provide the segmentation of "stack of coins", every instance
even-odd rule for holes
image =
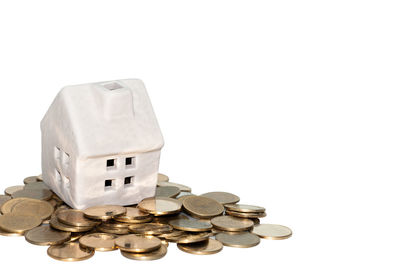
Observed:
[[[31,176],[23,179],[24,184],[5,188],[4,195],[0,195],[0,235],[9,236],[25,236],[26,241],[35,245],[49,246],[46,253],[52,258],[63,261],[78,261],[90,258],[98,251],[104,252],[119,249],[122,256],[135,260],[155,260],[165,256],[170,243],[176,243],[179,250],[193,254],[214,254],[220,252],[224,246],[240,248],[248,248],[260,244],[260,238],[275,240],[289,238],[293,234],[289,228],[281,225],[260,223],[260,219],[266,216],[265,208],[253,205],[239,204],[240,198],[236,195],[226,192],[210,192],[199,195],[193,194],[191,188],[185,185],[169,182],[169,176],[159,174],[155,197],[145,199],[136,205],[128,206],[108,205],[91,207],[84,210],[74,210],[67,205],[42,182],[41,176]]]

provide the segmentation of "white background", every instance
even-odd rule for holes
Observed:
[[[160,171],[170,176],[171,180],[191,186],[196,194],[219,190],[237,193],[244,203],[266,206],[268,215],[263,222],[284,224],[292,228],[294,233],[291,239],[280,241],[263,240],[259,246],[249,249],[225,248],[219,255],[197,256],[181,252],[172,244],[165,259],[148,263],[154,265],[258,264],[273,265],[399,265],[400,224],[398,187],[400,151],[399,101],[400,69],[400,7],[398,1],[354,1],[350,0],[322,1],[216,1],[132,1],[21,1],[0,2],[0,48],[1,188],[21,183],[24,177],[40,173],[40,121],[59,89],[66,85],[126,78],[139,78],[145,81],[166,142],[162,154]],[[1,264],[63,265],[46,256],[46,248],[29,244],[22,238],[0,237]],[[98,254],[81,265],[125,265],[139,262],[127,260],[116,251]]]

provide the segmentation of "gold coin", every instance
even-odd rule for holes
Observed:
[[[266,216],[266,213],[264,212],[258,212],[260,213],[252,212],[238,212],[226,210],[225,213],[232,216],[244,218],[262,218]]]
[[[14,193],[16,192],[24,189],[24,186],[20,185],[16,185],[18,186],[12,186],[5,189],[4,193],[9,196],[10,196]]]
[[[39,181],[37,177],[38,176],[28,176],[30,177],[26,177],[23,181],[24,184],[33,183],[35,183]]]
[[[167,252],[167,246],[165,245],[161,245],[158,249],[151,252],[145,253],[137,253],[122,251],[121,249],[121,254],[125,257],[129,259],[136,260],[146,261],[159,259],[165,256]]]
[[[94,228],[92,227],[80,227],[68,225],[61,222],[57,219],[57,216],[53,215],[51,218],[49,223],[51,227],[52,227],[58,230],[69,232],[84,232],[89,231]]]
[[[174,219],[176,220],[172,220],[168,223],[175,229],[191,232],[201,232],[208,231],[212,229],[212,227],[211,223],[192,219]]]
[[[179,191],[190,192],[191,192],[191,188],[187,186],[181,184],[170,182],[159,182],[158,181],[157,186],[170,186],[177,187],[181,190]]]
[[[211,220],[211,224],[217,229],[227,231],[245,231],[250,229],[253,227],[254,223],[252,220],[244,218],[240,218],[231,216],[219,216],[212,219]]]
[[[0,217],[0,228],[6,231],[10,232],[19,233],[23,233],[29,230],[38,226],[42,223],[42,220],[37,216],[8,213],[1,216]]]
[[[22,233],[9,232],[4,230],[0,228],[0,235],[5,236],[22,236],[24,235],[23,231]]]
[[[108,251],[115,250],[116,248],[115,242],[116,236],[111,234],[103,233],[93,233],[81,237],[79,240],[81,247],[94,249],[97,251]]]
[[[181,191],[176,197],[177,199],[188,196],[196,196],[196,195],[190,192]]]
[[[20,202],[21,202],[28,199],[29,198],[17,198],[15,199],[11,199],[3,203],[3,205],[1,207],[1,211],[3,214],[10,213],[11,213],[12,210],[14,206]]]
[[[91,220],[85,217],[83,212],[79,210],[69,209],[65,210],[62,210],[57,213],[57,219],[61,222],[68,225],[82,227],[93,227],[99,224],[101,222]]]
[[[219,233],[227,232],[225,231],[213,228],[211,231],[212,235],[214,236],[218,234]]]
[[[284,239],[289,238],[292,234],[292,233],[291,229],[285,226],[274,224],[258,224],[260,225],[255,225],[252,231],[252,233],[262,238],[276,240]]]
[[[208,198],[200,196],[192,196],[185,198],[183,201],[183,207],[187,212],[196,217],[203,218],[210,218],[216,216],[217,216],[223,213],[224,209],[223,205],[218,202],[218,201]]]
[[[0,195],[0,210],[3,204],[11,199],[11,197],[7,195]]]
[[[54,215],[58,215],[58,213],[64,210],[67,210],[72,209],[70,207],[64,204],[59,206],[58,206],[54,212]]]
[[[102,206],[96,206],[88,208],[83,211],[86,217],[93,219],[106,220],[108,220],[116,216],[125,214],[126,212],[126,208],[121,206],[115,205],[106,205]]]
[[[43,220],[50,218],[50,217],[54,211],[53,207],[49,202],[41,200],[26,198],[22,198],[25,199],[21,201],[16,203],[13,208],[12,207],[11,213],[19,214],[23,214],[34,215],[39,217]]]
[[[61,203],[60,206],[63,202],[63,201],[57,194],[53,193],[52,199],[56,200],[56,201]]]
[[[53,194],[51,190],[47,189],[25,189],[14,192],[11,196],[14,198],[21,198],[21,197],[37,199],[42,200],[48,200],[53,197],[52,196]]]
[[[136,234],[156,235],[165,234],[171,232],[172,232],[173,229],[171,225],[165,224],[150,223],[147,223],[143,224],[133,224],[129,226],[129,231]]]
[[[62,261],[80,261],[88,259],[94,255],[94,250],[92,249],[84,249],[80,247],[79,243],[73,242],[68,242],[70,243],[65,243],[60,245],[50,246],[47,251],[47,254],[54,259]]]
[[[152,222],[153,218],[152,216],[147,217],[149,218],[143,219],[138,219],[126,221],[121,221],[123,220],[116,219],[116,217],[113,218],[117,221],[118,221],[130,224],[134,224],[147,223]]]
[[[180,190],[178,187],[170,186],[163,186],[161,187],[157,187],[156,190],[155,197],[166,197],[173,198],[177,196],[180,192]]]
[[[169,245],[169,242],[167,240],[163,239],[161,239],[161,244],[165,246],[166,247],[170,246]]]
[[[215,238],[223,244],[223,245],[232,247],[245,248],[251,247],[255,246],[259,244],[260,240],[258,236],[248,232],[231,233],[227,233],[223,232],[225,233],[218,233]]]
[[[206,193],[199,196],[201,196],[213,199],[217,201],[223,205],[225,204],[229,204],[236,203],[240,201],[240,198],[237,196],[233,194],[226,192],[208,192],[210,193]]]
[[[175,238],[179,236],[181,236],[186,232],[178,230],[174,230],[174,231],[168,233],[157,235],[158,238],[167,240]]]
[[[128,252],[142,253],[149,252],[156,250],[161,247],[161,242],[159,238],[152,236],[139,236],[131,234],[119,237],[115,240],[115,244],[120,250]]]
[[[39,181],[43,181],[42,174],[41,174],[37,176],[37,180]]]
[[[190,244],[177,244],[177,247],[181,250],[188,253],[199,255],[205,255],[214,254],[220,252],[223,248],[223,247],[222,243],[218,241],[213,239],[209,239],[208,241],[199,242]]]
[[[53,207],[54,208],[56,208],[58,204],[58,202],[52,198],[53,199],[48,200],[47,202],[51,204]]]
[[[183,201],[187,198],[191,196],[196,196],[194,194],[192,195],[185,195],[178,198],[177,196],[177,200],[183,203]]]
[[[126,212],[125,214],[114,217],[114,220],[126,223],[142,223],[151,221],[152,218],[150,214],[142,211],[140,209],[133,207],[126,207]]]
[[[172,220],[179,219],[188,219],[190,218],[182,213],[178,213],[180,214],[167,215],[154,217],[152,221],[153,223],[170,224],[168,223]]]
[[[225,207],[227,210],[239,212],[252,212],[250,213],[259,212],[265,212],[265,208],[258,206],[243,204],[226,204]]]
[[[158,174],[158,182],[167,182],[169,181],[169,177],[163,174],[159,173]]]
[[[33,182],[32,184],[32,182],[25,185],[24,189],[44,189],[48,190],[50,189],[44,182],[40,181],[36,182]]]
[[[155,198],[148,198],[143,200],[139,203],[137,207],[141,210],[152,214],[155,216],[158,216],[172,214],[177,213],[181,210],[182,204],[182,203],[175,199],[163,197],[159,197]]]
[[[73,242],[80,239],[83,236],[87,233],[91,233],[89,232],[71,232],[71,236],[69,241],[67,242]]]
[[[129,224],[127,223],[117,222],[119,221],[107,220],[109,221],[105,221],[101,223],[101,226],[109,228],[117,229],[119,228],[123,228],[127,229],[129,226]]]
[[[254,225],[260,224],[260,219],[256,218],[251,218],[251,219],[254,223]]]
[[[41,226],[34,228],[30,230],[25,234],[25,238],[27,242],[37,245],[56,245],[61,244],[69,240],[70,240],[71,233],[69,232],[65,232],[53,229],[48,225],[41,225]]]
[[[120,235],[125,235],[129,234],[129,229],[127,228],[114,228],[108,227],[101,225],[97,227],[97,231],[105,233]]]
[[[178,236],[174,238],[169,238],[170,241],[173,242],[185,244],[188,244],[193,243],[206,241],[210,237],[212,236],[212,233],[207,232],[197,233],[192,233],[186,232],[180,236]]]

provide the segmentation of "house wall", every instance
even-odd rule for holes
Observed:
[[[71,197],[74,187],[73,183],[76,165],[76,156],[73,152],[77,150],[76,143],[69,141],[75,138],[69,120],[69,116],[64,104],[62,103],[63,99],[62,97],[56,97],[45,116],[41,122],[42,142],[42,174],[43,180],[52,190],[55,193],[65,201],[71,205]],[[63,94],[62,90],[59,94]]]
[[[143,198],[152,197],[155,193],[159,163],[160,154],[160,150],[135,154],[122,154],[91,158],[78,158],[74,178],[71,182],[75,188],[71,191],[74,201],[72,205],[80,209],[92,206],[106,204],[131,205],[140,202]],[[134,165],[126,165],[126,158],[134,158]],[[107,160],[114,160],[114,166],[107,167]],[[125,184],[125,178],[132,178],[130,184]],[[111,186],[106,186],[106,180],[111,180]]]

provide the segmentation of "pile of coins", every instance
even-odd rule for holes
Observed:
[[[270,239],[285,239],[291,236],[292,232],[288,227],[274,224],[260,224],[260,218],[266,217],[265,208],[253,205],[239,204],[240,198],[233,194],[225,192],[213,192],[197,195],[191,194],[191,187],[171,182],[166,175],[159,174],[155,197],[142,200],[139,204],[130,206],[107,205],[91,207],[84,210],[72,209],[68,206],[42,182],[41,176],[32,176],[24,179],[24,186],[14,186],[5,189],[5,195],[0,195],[0,235],[7,236],[24,236],[27,242],[37,245],[49,246],[46,254],[55,259],[65,261],[76,261],[88,259],[94,255],[95,251],[110,251],[119,249],[121,254],[128,259],[141,260],[152,260],[159,259],[165,256],[170,242],[174,242],[181,251],[193,254],[214,254],[220,252],[224,246],[240,248],[246,248],[258,245],[261,238]]]

